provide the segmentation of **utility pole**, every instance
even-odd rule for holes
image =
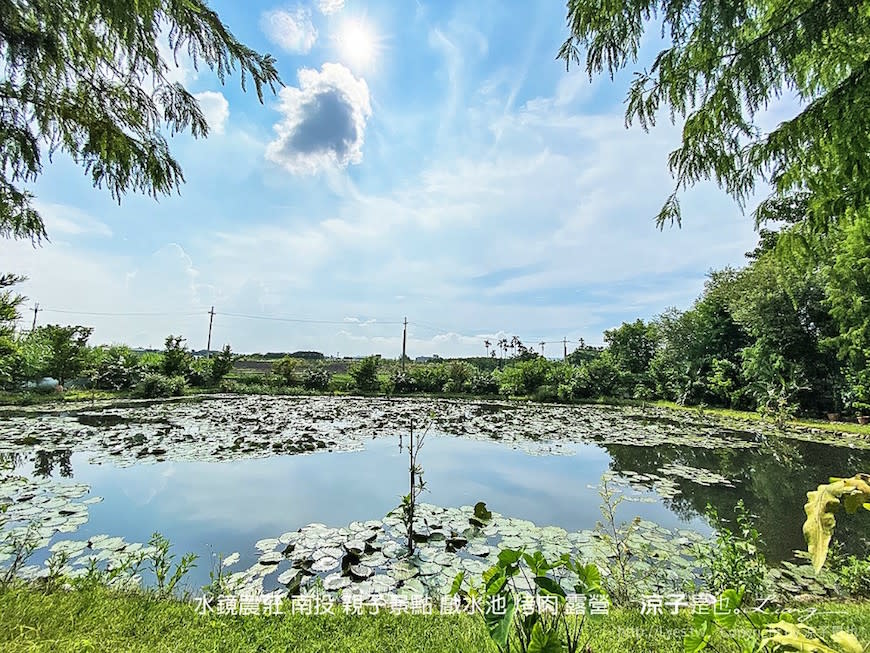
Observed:
[[[210,317],[209,321],[209,325],[207,345],[207,357],[210,357],[212,328],[214,314],[214,306],[211,306],[209,313]]]
[[[567,360],[567,339],[563,337],[563,360]]]
[[[403,324],[403,331],[402,354],[402,359],[401,363],[402,371],[406,370],[405,369],[406,349],[407,322],[407,318],[405,316]]]
[[[30,330],[35,330],[37,321],[37,315],[39,311],[39,305],[37,301],[33,309],[33,316],[32,329]]]

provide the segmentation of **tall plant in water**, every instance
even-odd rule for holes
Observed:
[[[417,464],[417,459],[431,425],[431,421],[415,439],[414,428],[414,419],[410,423],[410,432],[408,448],[409,458],[409,494],[402,496],[402,517],[406,527],[408,555],[412,555],[414,551],[414,518],[417,499],[426,487],[423,478],[423,469]]]

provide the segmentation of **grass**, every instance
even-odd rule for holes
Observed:
[[[225,651],[378,652],[476,652],[497,651],[488,638],[482,618],[465,615],[395,615],[383,610],[379,615],[349,616],[337,608],[335,615],[311,616],[286,614],[279,616],[252,616],[200,615],[196,605],[158,598],[145,593],[121,594],[98,586],[74,591],[43,592],[30,585],[16,585],[0,592],[0,649],[11,652],[172,651],[221,652]],[[689,613],[643,616],[636,610],[616,610],[587,627],[589,652],[639,651],[682,652],[682,637],[690,625]],[[818,615],[804,620],[822,632],[841,629],[853,631],[862,641],[870,640],[870,610],[866,603],[835,603],[818,605]],[[719,645],[722,653],[732,649]]]
[[[859,435],[870,436],[870,425],[863,425],[847,422],[834,422],[804,418],[788,420],[787,424],[794,426],[813,428],[826,431],[840,433],[849,433]],[[743,411],[731,409],[703,407],[703,413],[723,418],[754,421],[768,421],[772,423],[772,420],[766,418],[757,412]],[[696,412],[700,408],[696,406],[686,406],[667,401],[654,401],[653,405],[681,411],[689,411]]]

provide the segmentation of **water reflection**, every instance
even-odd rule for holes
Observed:
[[[714,471],[733,481],[736,487],[707,486],[682,478],[673,478],[681,494],[651,503],[623,503],[619,517],[627,520],[637,515],[671,528],[685,525],[709,533],[703,515],[708,502],[724,517],[732,519],[734,505],[740,497],[756,517],[770,560],[790,558],[793,550],[804,548],[801,527],[806,491],[833,476],[870,468],[868,452],[775,438],[765,440],[755,449],[577,444],[570,447],[569,456],[535,456],[502,444],[434,435],[428,438],[420,456],[429,488],[419,500],[445,506],[471,505],[482,500],[495,512],[574,530],[593,528],[600,517],[596,485],[605,471],[660,474],[662,466],[679,465]],[[107,464],[89,464],[87,452],[35,451],[25,459],[15,453],[1,461],[35,477],[72,477],[91,486],[91,494],[104,497],[104,502],[90,507],[90,521],[71,537],[78,539],[102,533],[122,536],[129,541],[146,542],[155,530],[167,536],[179,552],[243,552],[242,564],[254,562],[253,542],[316,522],[339,527],[356,520],[378,519],[397,506],[408,485],[407,449],[390,437],[368,441],[365,451],[285,456],[217,462],[153,462],[122,468]],[[857,543],[867,529],[861,520],[840,520],[837,535],[845,542]],[[195,583],[208,581],[208,564],[204,561],[190,579]]]

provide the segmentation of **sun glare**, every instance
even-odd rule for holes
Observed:
[[[370,24],[361,18],[347,19],[340,27],[335,38],[336,44],[343,60],[353,68],[364,70],[373,68],[377,60],[380,48],[379,38]]]

